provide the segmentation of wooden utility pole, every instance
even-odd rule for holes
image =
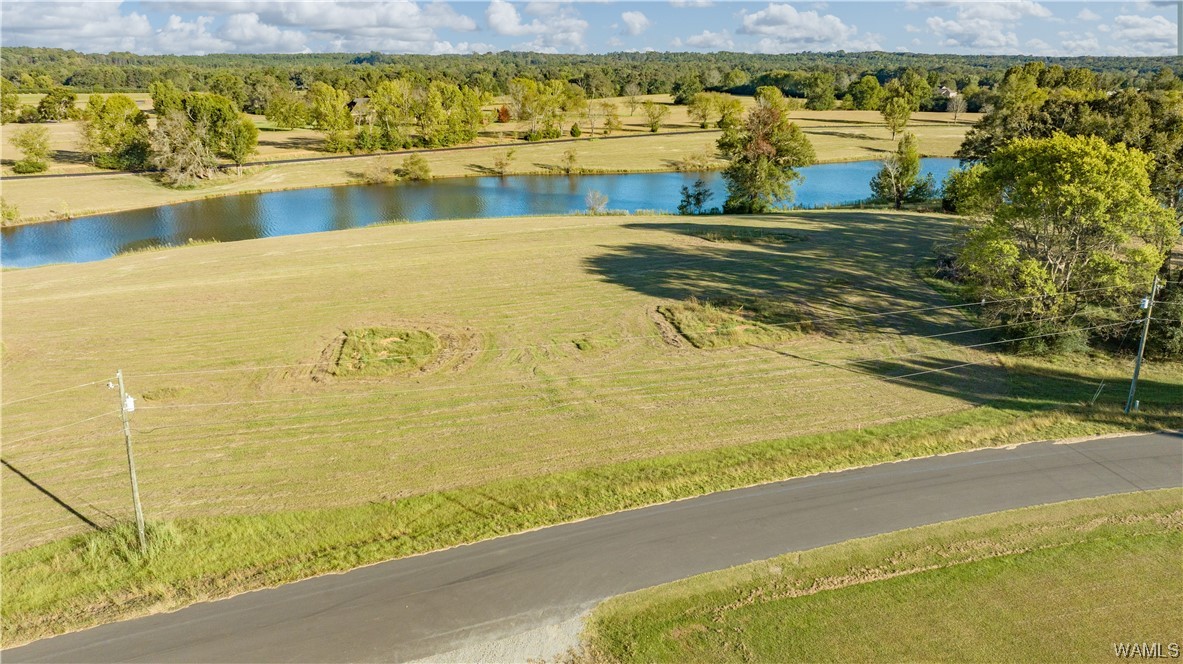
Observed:
[[[127,454],[133,502],[136,520],[138,540],[141,552],[146,552],[146,541],[144,519],[139,494],[138,483],[131,439],[128,413],[130,408],[134,408],[131,398],[126,394],[121,370],[117,370],[116,376],[118,381],[121,414]]]
[[[1156,297],[1158,284],[1158,276],[1155,275],[1149,297],[1144,302],[1145,317],[1143,321],[1143,326],[1141,338],[1138,349],[1134,371],[1127,401],[1124,411],[1127,415],[1134,408],[1135,402],[1135,393],[1141,365],[1154,303],[1154,298]]]

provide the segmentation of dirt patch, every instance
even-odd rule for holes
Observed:
[[[654,322],[658,329],[663,342],[671,346],[679,348],[685,347],[685,342],[683,337],[660,310],[660,307],[653,307],[648,313],[650,319]]]

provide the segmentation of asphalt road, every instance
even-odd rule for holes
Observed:
[[[436,654],[571,619],[602,598],[716,569],[850,539],[999,510],[1093,496],[1183,485],[1183,433],[1164,433],[1064,444],[1042,443],[899,462],[770,484],[614,514],[322,577],[32,643],[0,654],[4,662],[39,661],[149,661],[153,662],[296,661],[400,661]]]

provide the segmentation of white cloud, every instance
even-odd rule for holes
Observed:
[[[1087,8],[1083,8],[1076,16],[1077,19],[1083,21],[1095,21],[1100,20],[1101,16]]]
[[[491,0],[486,13],[486,18],[493,31],[500,35],[511,36],[537,36],[533,41],[520,44],[516,48],[546,52],[557,52],[561,50],[585,50],[583,37],[588,27],[588,22],[582,19],[570,8],[553,3],[531,3],[526,6],[527,11],[539,16],[528,23],[523,23],[521,15],[513,4],[507,0]]]
[[[1018,47],[1018,39],[1014,31],[1015,26],[1024,19],[1037,18],[1048,19],[1052,17],[1051,11],[1034,0],[1016,0],[1012,2],[976,2],[956,3],[957,10],[954,18],[948,19],[938,16],[930,16],[925,22],[930,31],[939,38],[939,46],[957,48],[970,48],[986,52],[1012,52]]]
[[[639,35],[651,26],[651,22],[644,13],[637,11],[626,11],[621,14],[621,19],[624,23],[626,32],[630,35],[635,36]]]
[[[713,5],[712,0],[669,0],[670,5],[677,7],[708,7]]]
[[[874,39],[857,39],[858,29],[831,14],[822,15],[815,11],[800,11],[788,4],[770,3],[766,8],[752,13],[743,12],[740,33],[761,36],[757,44],[757,51],[775,53],[808,50],[849,49],[854,50],[874,50],[880,48]]]
[[[236,47],[266,52],[298,52],[306,49],[307,37],[305,33],[295,30],[284,30],[273,25],[261,22],[258,15],[254,12],[229,15],[218,34],[221,38],[234,43]]]
[[[690,48],[701,50],[726,50],[734,47],[734,42],[727,30],[713,32],[705,29],[703,32],[689,37],[684,40],[676,40],[676,46],[680,46],[684,45]]]
[[[1113,39],[1130,43],[1132,52],[1122,49],[1132,55],[1151,55],[1168,54],[1174,51],[1177,39],[1176,24],[1159,15],[1149,17],[1134,15],[1119,15],[1114,20]]]
[[[1102,50],[1100,43],[1094,34],[1089,31],[1081,35],[1070,33],[1061,33],[1064,38],[1061,42],[1061,49],[1065,55],[1097,55],[1101,54]]]
[[[118,4],[97,2],[66,2],[44,3],[25,1],[7,1],[2,4],[3,41],[8,45],[50,46],[88,51],[134,50],[140,40],[152,40],[153,29],[147,16],[136,12],[121,14]]]

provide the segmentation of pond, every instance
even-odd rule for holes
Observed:
[[[392,220],[418,221],[569,213],[586,209],[586,194],[595,190],[607,195],[609,209],[675,211],[680,199],[680,189],[702,176],[715,194],[709,205],[722,205],[726,190],[720,173],[658,173],[561,176],[525,176],[452,178],[423,183],[358,185],[238,195],[179,204],[7,228],[0,233],[0,262],[7,267],[30,267],[54,263],[98,261],[128,250],[156,245],[184,244],[188,239],[230,241],[361,227]],[[805,180],[796,184],[794,205],[817,207],[854,202],[870,197],[869,181],[881,165],[878,161],[815,165],[801,170]],[[923,160],[923,172],[933,174],[939,183],[957,163],[956,159],[932,158]]]

